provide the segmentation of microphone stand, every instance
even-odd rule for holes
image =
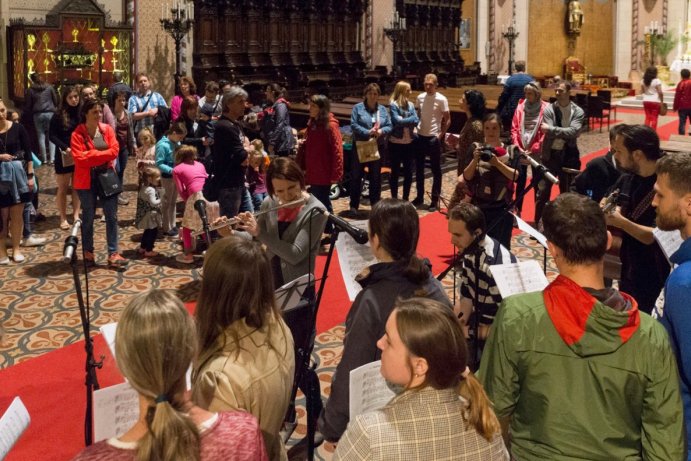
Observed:
[[[102,369],[104,355],[97,362],[94,357],[93,341],[90,335],[90,311],[89,306],[85,301],[82,293],[81,282],[78,271],[76,252],[73,252],[71,257],[70,262],[80,314],[84,337],[86,357],[85,365],[86,407],[84,426],[85,445],[90,446],[93,442],[93,408],[92,404],[93,400],[93,391],[100,388],[97,377],[96,369]],[[66,245],[73,242],[76,248],[78,241],[77,237],[69,236],[66,241]],[[88,298],[88,273],[85,266],[85,276]]]

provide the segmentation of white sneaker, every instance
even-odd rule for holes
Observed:
[[[29,236],[29,237],[22,240],[21,242],[21,246],[26,247],[31,247],[40,246],[44,245],[47,241],[47,239],[43,237],[39,237],[32,235]]]
[[[122,194],[121,193],[118,197],[118,204],[121,205],[127,205],[129,204],[129,200]]]

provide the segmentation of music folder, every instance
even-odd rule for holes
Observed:
[[[306,274],[287,283],[275,290],[275,297],[276,303],[280,311],[285,312],[290,311],[298,306],[307,287],[314,283],[315,279],[313,274]]]

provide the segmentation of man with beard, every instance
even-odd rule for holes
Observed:
[[[655,184],[655,194],[653,205],[657,212],[657,226],[662,230],[670,231],[679,230],[684,241],[680,247],[670,258],[673,263],[678,265],[672,272],[667,281],[665,288],[665,304],[661,321],[667,330],[676,356],[681,380],[681,390],[686,424],[687,440],[691,440],[691,337],[688,333],[691,328],[691,306],[688,301],[691,297],[691,226],[691,152],[666,155],[657,162],[657,180]],[[691,450],[687,454],[687,460],[691,461]]]
[[[653,237],[653,228],[655,224],[655,210],[652,205],[656,176],[656,162],[662,155],[659,138],[652,128],[642,125],[624,125],[616,136],[613,148],[617,167],[625,172],[612,188],[620,190],[620,199],[617,207],[607,217],[607,224],[623,231],[620,255],[622,267],[619,289],[633,296],[639,304],[639,309],[647,313],[651,312],[669,273],[670,267],[663,253]]]

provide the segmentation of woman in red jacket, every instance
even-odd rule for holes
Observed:
[[[114,170],[114,164],[119,152],[119,145],[114,130],[109,125],[100,123],[103,107],[102,103],[96,100],[86,100],[82,106],[81,113],[82,122],[73,132],[71,138],[71,148],[75,165],[73,184],[79,196],[82,207],[82,246],[84,250],[84,260],[87,265],[95,265],[93,234],[93,224],[97,198],[99,194],[96,181],[92,171],[95,168],[109,168]],[[124,268],[129,262],[118,253],[118,231],[117,216],[118,194],[107,197],[99,196],[106,219],[106,235],[108,251],[108,265],[112,267]]]
[[[309,107],[310,118],[305,133],[305,138],[298,148],[297,162],[305,172],[306,183],[310,186],[310,191],[325,207],[329,213],[333,212],[329,195],[331,186],[339,181],[343,173],[343,153],[342,140],[339,128],[339,123],[330,111],[330,101],[325,95],[314,95],[310,98]],[[325,232],[331,233],[331,226],[328,222]]]

